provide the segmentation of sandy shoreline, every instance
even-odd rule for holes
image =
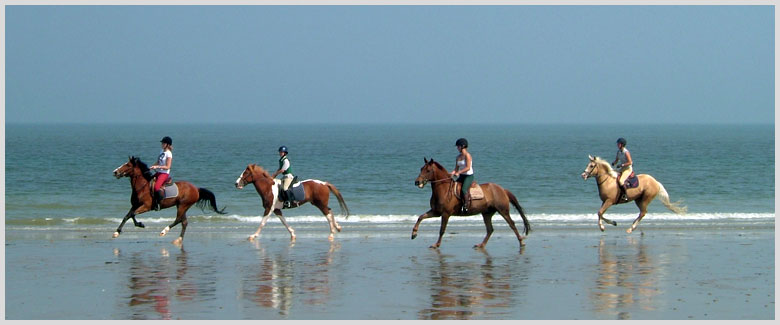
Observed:
[[[189,231],[181,248],[171,244],[172,236],[160,238],[151,230],[128,232],[114,241],[104,232],[6,230],[6,319],[513,319],[775,319],[774,226],[730,230],[700,228],[644,229],[644,234],[626,235],[623,229],[612,228],[603,234],[596,229],[535,229],[521,251],[507,226],[498,226],[485,251],[470,248],[482,239],[484,231],[452,224],[439,251],[427,248],[434,242],[439,223],[425,223],[417,240],[409,240],[411,225],[386,226],[380,234],[367,227],[346,228],[331,244],[320,224],[295,229],[299,237],[292,246],[282,226],[267,226],[258,242],[245,241],[253,226],[243,231]]]

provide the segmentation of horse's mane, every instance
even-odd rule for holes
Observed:
[[[131,159],[134,163],[136,165],[139,167],[144,178],[148,181],[152,180],[152,175],[150,170],[146,163],[142,162],[139,157],[132,156]]]
[[[446,171],[447,169],[440,164],[439,162],[431,160],[430,162],[434,164],[434,165],[440,169],[442,169]]]
[[[271,177],[270,175],[262,166],[254,164],[256,172],[257,171],[263,176],[270,179]]]
[[[605,160],[599,157],[595,157],[594,161],[597,165],[601,165],[602,168],[603,166],[603,170],[605,170],[609,172],[610,176],[617,178],[617,172],[611,168],[611,165]]]

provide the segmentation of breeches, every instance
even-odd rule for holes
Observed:
[[[284,191],[288,190],[293,180],[293,178],[291,178],[285,177],[281,179],[282,184],[283,188]]]
[[[458,182],[462,183],[461,194],[461,198],[466,198],[468,193],[469,193],[469,189],[473,183],[474,177],[473,175],[467,175],[461,174],[457,180],[457,182]]]
[[[619,176],[619,185],[622,186],[625,184],[626,179],[630,176],[633,171],[632,166],[627,166],[626,168],[625,166]]]
[[[169,178],[169,174],[163,173],[157,173],[156,176],[156,181],[154,185],[154,192],[159,191],[162,186]]]

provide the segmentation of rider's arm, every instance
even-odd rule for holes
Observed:
[[[627,162],[622,166],[631,166],[632,164],[632,159],[629,151],[626,151],[626,158]]]

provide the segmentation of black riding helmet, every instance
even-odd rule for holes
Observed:
[[[164,143],[165,143],[169,145],[172,145],[172,139],[168,136],[166,136],[159,142]]]
[[[627,142],[624,138],[620,137],[622,138],[618,138],[616,143],[619,143],[623,145],[624,146],[626,146]]]
[[[278,151],[281,152],[289,153],[288,152],[288,150],[286,146],[283,146],[279,147]]]
[[[464,138],[459,138],[456,142],[455,146],[461,146],[465,148],[468,148],[468,141]]]

